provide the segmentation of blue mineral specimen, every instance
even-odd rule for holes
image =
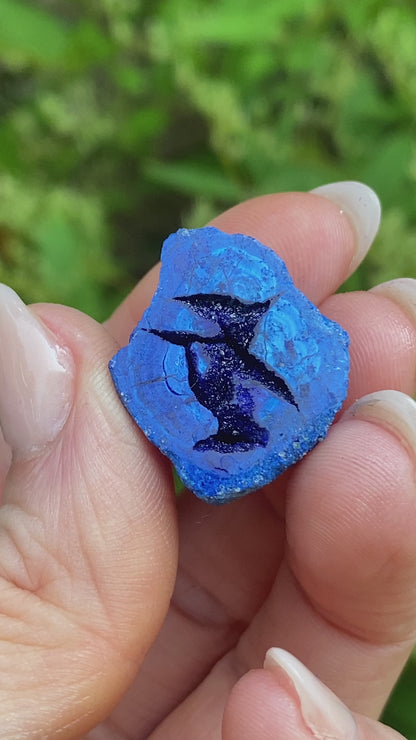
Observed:
[[[194,230],[181,229],[167,239],[163,246],[160,282],[151,304],[133,333],[128,346],[121,349],[110,362],[110,371],[122,402],[145,434],[174,464],[183,482],[201,498],[212,503],[221,503],[235,499],[270,482],[301,458],[325,436],[347,393],[349,365],[348,335],[339,325],[328,319],[294,286],[284,263],[275,253],[254,239],[240,234],[230,235],[211,227]]]

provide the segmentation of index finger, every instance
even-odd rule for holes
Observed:
[[[370,247],[378,228],[380,219],[380,205],[377,197],[371,189],[361,183],[347,182],[324,186],[311,193],[286,193],[261,196],[235,206],[213,220],[212,225],[227,233],[242,233],[255,238],[272,249],[284,260],[295,283],[311,301],[317,304],[337,289],[362,260]],[[158,282],[159,266],[155,266],[135,287],[106,323],[106,327],[120,344],[126,344],[130,334],[145,309],[149,304]]]

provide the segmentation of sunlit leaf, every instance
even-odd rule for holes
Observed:
[[[51,65],[63,61],[69,38],[70,29],[63,21],[38,7],[16,0],[0,0],[0,55],[11,63],[19,66],[35,64],[44,65]]]

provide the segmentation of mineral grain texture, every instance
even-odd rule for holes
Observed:
[[[110,371],[121,400],[147,437],[172,461],[184,483],[201,498],[212,503],[224,503],[268,484],[322,440],[346,396],[349,370],[348,335],[339,325],[326,318],[294,285],[283,261],[272,251],[254,239],[240,234],[228,235],[212,227],[193,230],[182,229],[168,238],[163,246],[160,282],[151,304],[131,336],[129,344],[120,350],[110,362]]]

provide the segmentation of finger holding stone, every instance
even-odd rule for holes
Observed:
[[[375,193],[366,185],[356,182],[340,182],[319,187],[309,193],[285,193],[260,197],[235,206],[212,222],[214,226],[230,233],[239,231],[255,238],[275,251],[284,261],[297,287],[314,303],[318,303],[337,289],[340,285],[356,268],[364,258],[374,239],[379,227],[381,212],[380,203]]]
[[[305,660],[315,673],[354,709],[374,717],[378,715],[410,651],[416,636],[416,494],[415,486],[416,403],[406,395],[395,391],[383,391],[363,397],[332,428],[327,438],[295,470],[288,489],[287,526],[287,569],[282,568],[268,603],[254,628],[260,642],[259,650],[270,644],[278,644]],[[246,647],[256,641],[253,634],[246,638]]]
[[[385,392],[364,399],[332,428],[326,440],[304,459],[291,478],[288,492],[287,525],[287,558],[281,565],[269,596],[236,646],[213,667],[205,680],[175,711],[152,737],[156,740],[171,736],[180,728],[185,740],[196,735],[196,720],[208,706],[206,736],[220,726],[227,694],[237,679],[251,669],[261,666],[265,652],[272,645],[279,645],[302,661],[353,710],[374,718],[378,716],[409,654],[416,636],[416,506],[415,483],[416,404],[402,393]]]
[[[312,738],[337,738],[337,740],[401,740],[405,739],[391,728],[353,712],[309,670],[291,654],[278,648],[271,648],[266,655],[265,668],[249,672],[234,686],[226,707],[223,722],[223,740],[273,740],[277,737],[281,740],[312,740]]]
[[[348,328],[352,341],[351,400],[355,400],[357,394],[388,386],[412,394],[415,386],[416,353],[415,348],[415,326],[413,318],[414,290],[415,281],[408,280],[404,281],[399,281],[389,284],[388,299],[379,291],[336,295],[325,301],[321,308],[330,318],[338,321]],[[224,595],[216,590],[215,578],[211,582],[209,577],[210,569],[206,567],[206,561],[213,565],[213,570],[222,571],[221,558],[216,561],[215,550],[208,555],[204,545],[205,539],[217,542],[217,527],[213,525],[212,518],[221,521],[223,512],[216,510],[210,515],[209,510],[204,514],[204,504],[191,499],[180,510],[183,528],[183,551],[186,555],[185,569],[192,577],[192,583],[202,585],[212,593],[220,596],[219,602],[224,604],[225,613],[229,613],[238,598],[239,592],[233,589],[238,580],[220,581],[219,585],[224,585]],[[242,555],[237,548],[232,561],[236,565],[244,562],[245,544],[256,526],[251,516],[245,523],[238,516],[237,525],[241,538]],[[269,501],[280,511],[284,500],[279,480],[270,486]],[[345,481],[358,496],[360,489],[359,481],[355,482],[350,473],[345,470]],[[192,607],[191,590],[184,591],[185,599],[181,603],[183,611],[188,612]],[[259,532],[258,546],[267,543],[266,530],[263,526]],[[307,518],[315,522],[316,512],[308,510]],[[233,522],[236,518],[234,514],[227,526],[228,531],[233,531]],[[368,459],[371,460],[372,451],[371,440],[368,446]],[[390,506],[394,507],[394,492],[392,488]],[[389,504],[381,508],[389,517]],[[342,459],[344,452],[341,444],[338,448]],[[365,469],[366,457],[364,453],[361,463]],[[361,570],[358,563],[351,571]],[[258,493],[249,497],[260,500]],[[261,572],[265,574],[266,570],[262,565]],[[198,533],[194,528],[198,521]],[[272,535],[269,542],[276,541]],[[238,502],[231,507],[240,507]],[[323,463],[324,470],[329,466]]]
[[[26,307],[10,287],[0,286],[0,344],[8,349],[0,357],[0,419],[5,440],[12,448],[13,460],[5,483],[0,518],[1,681],[2,729],[5,737],[71,736],[86,731],[110,711],[131,680],[158,631],[167,610],[176,570],[176,523],[174,497],[168,467],[164,466],[120,405],[107,371],[108,359],[117,347],[102,327],[87,316],[63,306]]]
[[[286,193],[263,196],[247,201],[232,208],[213,220],[210,224],[227,233],[241,233],[255,238],[273,250],[284,260],[295,283],[313,302],[321,301],[341,284],[365,256],[378,229],[380,218],[380,204],[376,195],[371,189],[360,183],[337,183],[319,188],[313,193]],[[157,265],[138,284],[105,324],[107,328],[120,344],[126,344],[131,332],[149,304],[158,282],[159,270]]]
[[[386,289],[382,284],[368,292],[343,293],[331,296],[320,305],[320,310],[331,319],[339,323],[349,334],[351,364],[348,393],[344,408],[365,394],[388,388],[412,395],[416,392],[416,281],[409,278],[391,281]]]

